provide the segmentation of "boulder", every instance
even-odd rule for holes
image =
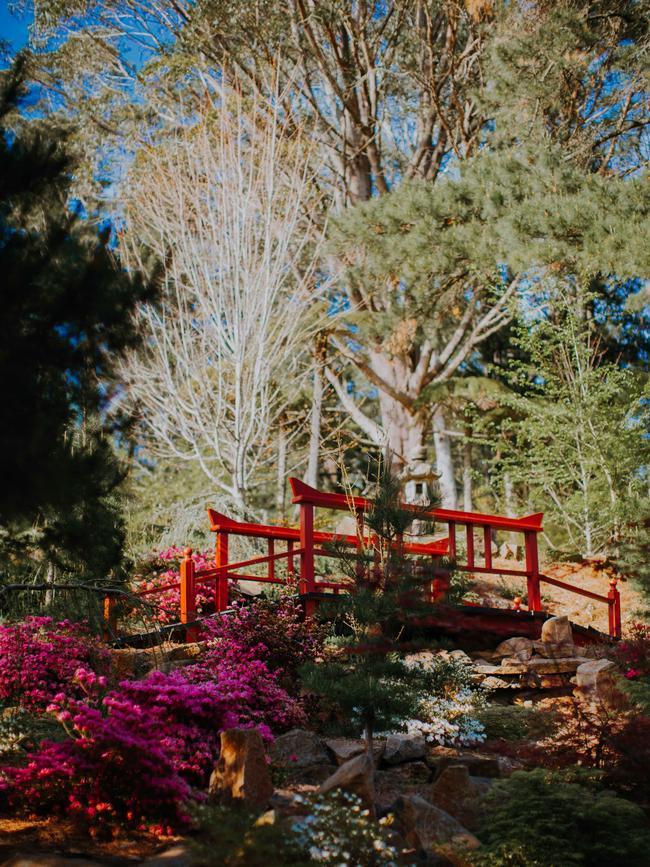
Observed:
[[[388,811],[390,806],[401,794],[418,794],[426,799],[429,795],[434,772],[424,761],[415,761],[404,764],[378,770],[375,775],[375,785],[377,802]]]
[[[312,732],[300,729],[294,729],[276,738],[269,751],[273,765],[288,768],[303,768],[311,765],[328,764],[330,760],[323,741],[319,736]]]
[[[586,661],[584,657],[573,656],[564,658],[532,658],[527,664],[529,672],[540,674],[556,674],[571,673],[575,672],[580,665]]]
[[[210,779],[209,792],[211,797],[225,802],[243,800],[253,808],[267,805],[273,793],[273,786],[265,754],[264,745],[261,735],[257,729],[235,729],[227,730],[221,733],[220,756]]]
[[[547,619],[542,625],[541,634],[541,642],[550,643],[573,644],[573,638],[571,625],[567,616],[559,616]]]
[[[322,783],[318,790],[319,793],[324,794],[333,790],[340,789],[357,795],[361,800],[365,808],[369,809],[374,815],[374,808],[376,797],[374,782],[374,767],[370,756],[364,752],[341,765],[329,778]]]
[[[446,844],[474,849],[480,845],[480,841],[452,816],[417,795],[399,797],[392,807],[396,828],[406,842],[408,846],[424,851],[427,855],[434,856],[442,852],[441,848]]]
[[[541,657],[554,659],[578,656],[583,654],[584,648],[577,649],[572,643],[560,642],[536,641],[532,645],[534,652]]]
[[[525,637],[513,637],[502,642],[494,649],[494,657],[514,657],[521,660],[527,660],[532,656],[533,650],[533,641]]]
[[[332,738],[326,740],[325,744],[333,755],[337,765],[341,765],[355,756],[365,752],[366,746],[365,741],[361,739],[345,738]]]
[[[452,816],[465,826],[471,828],[477,825],[480,809],[480,799],[489,789],[491,784],[489,780],[473,778],[469,773],[467,766],[462,764],[453,764],[447,766],[439,775],[431,788],[430,797],[430,802]]]
[[[511,689],[516,689],[520,688],[520,683],[517,681],[509,681],[499,677],[489,676],[479,682],[481,687],[486,690]]]
[[[388,764],[394,765],[413,760],[424,758],[426,751],[426,744],[425,737],[421,734],[406,734],[397,733],[388,736],[383,756],[384,761]]]
[[[581,696],[594,703],[601,703],[611,707],[620,708],[628,702],[618,684],[620,676],[616,665],[611,660],[603,659],[585,661],[577,668],[575,678],[576,690]]]
[[[461,764],[466,766],[470,775],[478,777],[491,778],[499,778],[501,774],[498,758],[492,755],[485,755],[471,751],[464,751],[454,747],[437,746],[430,747],[425,762],[436,771],[436,780],[448,765],[457,765]]]

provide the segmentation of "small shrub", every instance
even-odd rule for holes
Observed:
[[[135,571],[136,575],[133,585],[133,592],[139,593],[156,589],[180,581],[180,564],[184,556],[184,550],[175,546],[171,546],[161,551],[155,552],[137,564]],[[180,616],[180,588],[176,587],[156,593],[149,593],[144,597],[155,609],[154,618],[161,624],[177,622]],[[208,584],[198,584],[196,590],[197,614],[202,615],[214,612],[213,591]],[[197,551],[191,555],[197,570],[214,567],[214,556],[212,551],[201,552]]]
[[[634,703],[638,705],[646,714],[650,714],[650,625],[641,623],[635,623],[631,626],[625,639],[618,644],[615,650],[615,657],[626,679],[622,682],[622,687]]]
[[[515,772],[509,779],[496,782],[485,800],[482,822],[477,834],[483,843],[476,856],[475,864],[495,866],[509,864],[536,867],[563,867],[574,864],[595,867],[643,867],[646,863],[650,840],[643,811],[634,804],[600,788],[599,777],[592,772],[576,769],[564,773],[536,769],[529,772]]]
[[[10,807],[23,814],[67,816],[86,826],[95,834],[118,828],[152,828],[164,832],[186,824],[184,806],[191,793],[190,787],[175,767],[175,756],[168,751],[165,739],[161,737],[161,722],[158,714],[127,701],[113,703],[107,716],[98,709],[77,703],[61,713],[71,737],[60,743],[44,742],[39,750],[31,756],[26,767],[4,769],[1,784]]]
[[[259,817],[243,807],[202,805],[192,812],[197,832],[192,844],[201,864],[228,867],[266,867],[273,864],[308,866],[313,864],[352,865],[395,867],[399,864],[408,865],[390,839],[390,818],[375,823],[355,795],[339,791],[324,795],[296,796],[295,801],[302,814],[279,824],[263,815]]]
[[[323,650],[323,628],[313,624],[308,625],[303,620],[301,604],[283,595],[275,599],[259,598],[250,603],[234,603],[232,614],[210,619],[203,624],[204,633],[215,655],[219,653],[219,646],[223,644],[227,648],[236,643],[246,649],[255,648],[257,656],[274,670],[283,670],[295,684],[295,674],[300,666],[312,660]]]
[[[268,739],[272,732],[304,723],[304,715],[298,702],[279,685],[279,673],[270,671],[263,661],[242,655],[238,647],[231,657],[209,658],[171,673],[153,672],[142,681],[124,681],[100,699],[98,695],[90,695],[94,674],[85,673],[86,691],[94,706],[58,694],[48,708],[64,726],[69,737],[61,743],[45,742],[28,759],[26,768],[4,768],[3,792],[13,808],[23,813],[66,815],[84,823],[93,831],[152,826],[164,830],[180,828],[187,822],[186,804],[205,784],[219,752],[219,731],[235,726],[258,726]]]
[[[550,712],[514,705],[490,705],[482,709],[478,714],[478,720],[484,726],[486,740],[501,740],[511,742],[515,742],[530,738],[541,738],[549,736],[555,729],[555,715]]]
[[[484,697],[480,692],[462,689],[449,697],[431,695],[422,698],[418,710],[417,718],[404,721],[403,726],[407,732],[423,734],[428,742],[451,746],[466,746],[475,745],[485,740],[484,727],[478,718],[484,705]]]
[[[307,816],[294,825],[294,832],[303,848],[310,855],[311,863],[337,865],[363,865],[367,867],[396,867],[407,862],[400,860],[400,852],[390,839],[391,816],[375,822],[356,795],[339,790],[325,795],[299,796],[295,799],[307,809]]]
[[[86,684],[75,675],[80,671],[92,671],[105,682],[111,670],[111,658],[109,650],[83,625],[67,621],[55,622],[49,617],[28,617],[22,623],[0,626],[0,702],[21,707],[34,712],[44,711],[57,694],[64,693],[67,698],[83,698],[86,693]]]

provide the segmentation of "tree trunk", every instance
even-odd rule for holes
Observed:
[[[472,444],[467,438],[463,444],[463,507],[465,511],[473,511],[473,490],[472,467]]]
[[[318,487],[319,457],[321,438],[322,402],[323,404],[324,382],[323,371],[321,363],[317,355],[314,364],[314,373],[312,399],[311,425],[309,446],[308,465],[305,477],[305,482],[313,487]]]
[[[51,562],[49,562],[47,568],[46,580],[47,590],[45,591],[44,604],[46,609],[52,607],[54,600],[54,585],[56,581],[56,566]]]
[[[427,430],[426,418],[421,414],[414,414],[408,411],[405,406],[384,392],[379,392],[379,399],[383,429],[385,430],[387,448],[390,454],[390,464],[392,469],[397,472],[412,460],[420,456],[422,449],[426,446]]]
[[[287,438],[285,425],[282,422],[279,427],[278,436],[277,459],[276,496],[276,514],[281,521],[285,518],[286,488]]]
[[[442,408],[437,406],[433,416],[434,441],[436,453],[436,464],[437,470],[440,475],[439,484],[443,508],[452,509],[458,509],[458,502],[451,442],[449,436],[445,433],[446,429],[444,415]]]

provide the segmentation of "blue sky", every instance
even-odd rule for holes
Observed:
[[[11,46],[14,51],[20,48],[26,43],[28,36],[28,29],[30,17],[26,15],[20,16],[12,14],[9,9],[10,4],[9,0],[0,0],[0,39],[10,42]]]

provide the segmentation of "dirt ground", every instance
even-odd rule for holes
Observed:
[[[608,629],[608,604],[541,582],[542,604],[545,610],[554,615],[567,615],[571,621],[585,627],[591,627],[607,633]],[[578,563],[555,563],[542,565],[542,572],[550,577],[606,597],[610,589],[611,571],[600,562],[595,560]],[[477,593],[489,604],[512,607],[512,595],[525,590],[525,579],[505,576],[502,580],[495,578],[482,578],[476,582]],[[648,608],[647,602],[631,581],[619,580],[617,585],[621,596],[622,623],[624,633],[626,624],[642,619],[642,612]],[[502,565],[507,568],[522,568],[523,564],[495,559],[494,566]],[[505,586],[510,592],[504,596],[502,591]]]
[[[160,838],[145,834],[137,835],[105,841],[94,840],[71,824],[60,819],[23,819],[0,817],[0,865],[18,853],[37,852],[51,854],[63,854],[67,857],[96,860],[109,864],[122,864],[137,863],[171,846],[179,838]]]

